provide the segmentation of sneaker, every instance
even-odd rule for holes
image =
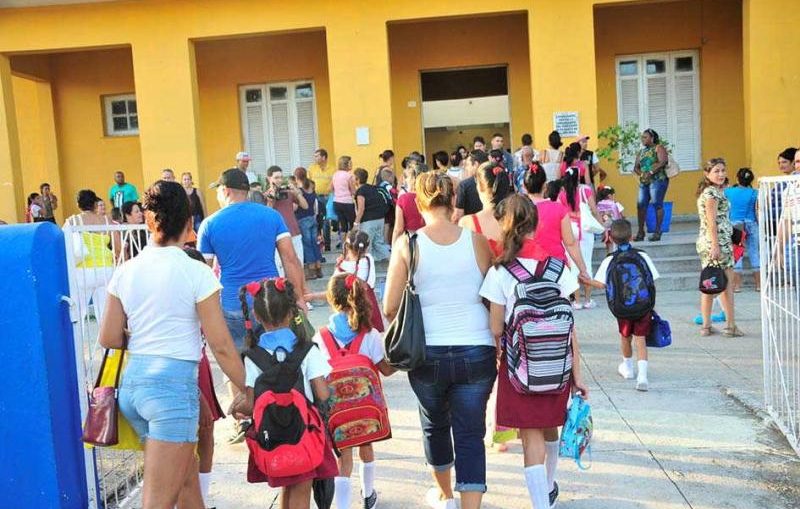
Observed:
[[[365,497],[363,500],[364,500],[364,506],[363,504],[364,509],[375,509],[377,506],[377,493],[374,489],[369,497]]]
[[[638,377],[636,383],[636,387],[635,387],[637,391],[646,392],[648,391],[649,387],[648,379],[644,377]]]
[[[313,311],[314,309],[314,307],[310,301],[308,302],[306,302],[306,307],[308,311]]]
[[[634,379],[635,375],[632,367],[627,363],[623,361],[619,364],[618,368],[618,372],[623,379],[630,380]]]
[[[710,318],[711,318],[712,323],[718,323],[726,321],[726,315],[724,311],[722,311],[716,314],[712,314]],[[694,317],[694,323],[697,325],[702,325],[703,321],[702,319],[702,315],[698,314],[698,315]]]
[[[584,306],[580,303],[576,301],[574,301],[573,300],[572,305],[573,310],[580,310],[584,309]]]
[[[557,482],[554,481],[554,488],[549,494],[549,499],[550,509],[555,509],[557,506],[557,501],[559,494],[559,488]]]
[[[425,500],[428,506],[434,509],[457,509],[457,507],[454,499],[444,499],[444,500],[440,498],[440,490],[434,487],[429,489],[426,493]]]
[[[586,309],[593,309],[597,307],[597,303],[593,300],[590,299],[590,300],[585,303],[584,302],[583,308]]]
[[[252,421],[249,419],[244,419],[234,424],[234,430],[233,434],[229,437],[227,443],[230,445],[241,443],[244,441],[246,432],[252,424]]]

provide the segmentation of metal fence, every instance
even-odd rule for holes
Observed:
[[[764,379],[764,389],[766,409],[786,436],[793,448],[800,454],[800,175],[783,177],[767,177],[759,180],[758,209],[759,213],[762,297],[761,301]]]
[[[64,227],[71,305],[71,316],[74,332],[76,361],[82,421],[86,417],[88,395],[96,378],[104,350],[98,343],[98,332],[106,297],[106,287],[115,269],[135,256],[147,244],[148,234],[144,225],[95,225],[69,224]],[[141,452],[126,451],[103,448],[85,449],[86,469],[90,509],[109,509],[119,507],[141,484],[143,472],[143,456]]]

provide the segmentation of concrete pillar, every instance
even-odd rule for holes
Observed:
[[[24,220],[26,203],[22,186],[22,175],[19,140],[11,73],[10,62],[7,56],[0,54],[0,219],[10,223]]]
[[[334,147],[332,153],[336,156],[351,155],[354,166],[362,166],[369,169],[377,165],[379,152],[393,146],[389,58],[386,21],[378,22],[372,17],[367,18],[360,9],[346,13],[339,13],[329,21],[326,30],[330,93]],[[357,143],[357,128],[368,128],[369,143],[364,146]]]
[[[596,139],[597,129],[597,100],[595,62],[593,2],[582,0],[538,0],[531,3],[528,21],[529,50],[534,120],[534,140],[545,146],[548,134],[553,130],[553,113],[578,111],[580,133],[585,133]],[[566,142],[574,141],[567,138]]]
[[[139,137],[142,160],[142,171],[145,188],[160,178],[162,168],[173,168],[178,176],[184,171],[191,171],[200,188],[207,182],[199,172],[198,93],[195,65],[195,50],[192,42],[165,31],[163,35],[153,32],[145,33],[146,37],[133,42],[132,49],[135,86],[139,123]]]

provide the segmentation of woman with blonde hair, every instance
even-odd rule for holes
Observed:
[[[338,158],[337,168],[332,177],[332,189],[334,205],[334,210],[339,220],[339,226],[340,244],[341,242],[341,237],[347,233],[352,227],[355,220],[355,203],[354,198],[356,190],[355,180],[352,171],[352,160],[350,156],[345,155]]]

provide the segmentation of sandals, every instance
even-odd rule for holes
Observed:
[[[644,240],[645,238],[645,233],[640,231],[637,234],[633,240],[636,242],[640,242]]]
[[[653,242],[660,241],[662,236],[662,233],[660,232],[655,232],[650,236],[648,240]]]
[[[712,326],[709,326],[705,327],[701,327],[700,332],[700,336],[705,337],[717,334],[719,331]]]
[[[731,327],[725,328],[722,332],[724,336],[729,337],[741,337],[745,335],[745,334],[742,330],[737,327],[739,326],[733,326],[735,327]]]

